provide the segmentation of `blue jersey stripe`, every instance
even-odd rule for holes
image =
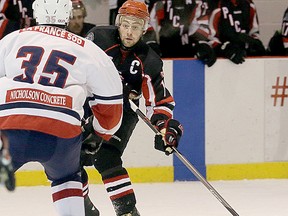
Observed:
[[[11,103],[0,105],[0,111],[3,110],[13,109],[22,108],[27,108],[40,109],[53,111],[63,113],[71,116],[75,118],[80,121],[81,120],[80,115],[76,112],[72,110],[60,107],[54,107],[46,105],[34,103],[26,102],[14,102],[16,103]],[[47,117],[49,117],[48,115]]]
[[[101,96],[93,94],[93,99],[106,100],[118,100],[123,98],[123,97],[122,93],[121,95],[109,96],[110,97]]]

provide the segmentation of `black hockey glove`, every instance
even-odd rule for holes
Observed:
[[[287,51],[287,53],[285,53],[285,49],[283,43],[283,39],[282,35],[280,31],[275,31],[275,32],[273,36],[270,40],[268,44],[267,51],[267,55],[277,56],[281,56],[288,55],[288,48],[286,49]]]
[[[242,42],[244,44],[248,44],[247,53],[248,56],[261,56],[266,55],[266,51],[264,46],[262,42],[258,39],[256,39],[252,37],[247,34],[243,33],[240,33],[237,38],[239,42]]]
[[[93,126],[93,116],[90,116],[85,122],[83,126],[82,127],[82,138],[83,136],[82,142],[82,146],[81,151],[84,151],[84,153],[89,154],[95,154],[99,149],[100,148],[103,141],[103,139],[95,133]]]
[[[248,56],[262,56],[266,55],[266,50],[263,44],[260,40],[256,39],[252,39],[254,40],[253,43],[250,43],[249,46],[247,53]]]
[[[154,144],[155,149],[165,152],[166,155],[173,153],[173,149],[170,147],[174,147],[177,148],[181,137],[183,134],[183,126],[177,120],[173,119],[168,119],[170,120],[159,120],[156,124],[156,128],[164,135],[155,135]]]
[[[141,96],[141,91],[140,93],[137,91],[133,89],[132,89],[131,85],[127,83],[123,83],[123,94],[124,98],[127,98],[132,100],[136,100],[140,99],[142,95]]]
[[[246,53],[245,49],[241,48],[241,47],[227,41],[221,47],[221,51],[224,56],[229,59],[234,63],[236,64],[240,64],[244,62],[245,61]]]
[[[196,55],[198,59],[203,61],[209,67],[210,67],[216,62],[217,58],[213,48],[211,47],[206,43],[198,43],[195,47]]]
[[[0,184],[4,184],[8,191],[14,191],[15,189],[15,178],[11,160],[11,158],[7,149],[2,149],[0,152]]]

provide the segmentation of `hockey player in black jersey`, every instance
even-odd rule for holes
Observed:
[[[36,24],[32,21],[32,1],[28,0],[1,0],[0,9],[0,39],[12,32],[21,28],[28,27]]]
[[[246,56],[262,56],[266,54],[265,48],[263,44],[259,38],[259,25],[256,7],[252,0],[219,0],[218,6],[212,13],[210,17],[210,28],[211,32],[214,42],[213,46],[216,50],[217,56],[221,56],[225,57],[229,59],[236,64],[240,64],[244,62]]]
[[[210,9],[207,7],[212,7],[212,4],[207,1],[185,0],[164,0],[162,1],[157,1],[153,6],[151,12],[151,24],[157,33],[158,35],[161,53],[163,58],[182,58],[193,57],[195,56],[209,66],[212,66],[216,61],[216,56],[210,42],[209,29],[204,29],[201,23],[197,22],[199,18],[208,17]],[[208,27],[208,19],[206,19],[207,25]]]
[[[162,148],[167,154],[171,154],[169,146],[177,147],[183,132],[183,128],[179,122],[173,118],[174,100],[170,93],[166,88],[164,82],[163,63],[159,56],[145,43],[141,39],[148,27],[149,14],[147,6],[142,2],[128,0],[120,8],[116,19],[115,26],[95,27],[89,32],[86,38],[91,40],[106,52],[111,58],[119,72],[123,82],[124,102],[124,113],[121,127],[114,135],[108,143],[99,141],[95,135],[89,134],[89,120],[84,126],[85,130],[84,137],[88,130],[89,137],[83,142],[83,151],[95,153],[89,161],[89,154],[84,155],[82,159],[83,165],[88,165],[91,161],[101,175],[107,191],[115,210],[117,216],[138,216],[140,215],[136,208],[136,199],[127,170],[123,167],[121,158],[131,135],[136,126],[138,119],[137,115],[130,107],[129,98],[138,106],[140,95],[144,96],[146,108],[150,111],[147,114],[151,121],[159,130],[163,132],[163,139],[155,138],[155,144],[158,150]],[[93,205],[87,195],[85,198],[86,212],[86,216],[93,216],[100,215],[98,211],[92,211]],[[82,170],[83,184],[86,185],[88,179],[84,169]],[[87,188],[84,187],[84,195]]]
[[[270,40],[267,49],[267,53],[268,55],[277,56],[288,56],[288,6],[284,13],[282,21],[281,29],[280,31],[276,31],[273,36]]]

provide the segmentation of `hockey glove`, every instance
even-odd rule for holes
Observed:
[[[131,88],[133,87],[131,85],[127,83],[123,83],[123,94],[124,98],[127,98],[132,100],[136,100],[140,99],[142,95],[141,96],[141,91],[140,93],[137,91]]]
[[[209,67],[210,67],[216,62],[217,58],[215,53],[212,47],[211,47],[206,43],[200,43],[195,46],[196,54],[196,55],[198,59],[203,61]]]
[[[93,116],[90,116],[86,121],[82,127],[82,138],[83,136],[82,143],[82,147],[81,151],[83,151],[87,154],[94,154],[98,151],[102,144],[103,140],[102,138],[95,133],[93,126]]]
[[[240,33],[237,38],[239,39],[237,40],[245,44],[248,44],[247,53],[248,56],[262,56],[266,54],[266,51],[264,46],[262,42],[258,39],[252,37],[247,34],[243,33]]]
[[[228,41],[221,46],[221,51],[226,58],[230,59],[233,63],[237,64],[241,64],[245,61],[246,53],[245,49],[244,49],[240,47],[235,44],[231,43]]]
[[[170,147],[174,147],[177,148],[181,137],[183,134],[183,126],[177,120],[173,119],[168,119],[170,120],[159,120],[156,124],[156,128],[160,131],[162,135],[156,135],[154,141],[155,150],[156,149],[165,152],[166,155],[173,153],[173,149]]]
[[[6,136],[0,134],[1,135],[0,146],[0,184],[4,184],[8,191],[14,191],[15,189],[15,177],[12,165],[12,162],[11,157],[9,153],[8,146],[8,140]]]
[[[263,44],[260,40],[256,39],[252,39],[254,40],[253,43],[250,43],[249,46],[247,54],[249,56],[262,56],[266,55],[266,50]]]

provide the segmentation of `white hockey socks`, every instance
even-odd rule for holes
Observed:
[[[59,216],[85,216],[84,205],[84,200],[83,196],[82,183],[80,182],[74,181],[70,181],[62,184],[58,185],[52,187],[52,196],[54,205]]]

